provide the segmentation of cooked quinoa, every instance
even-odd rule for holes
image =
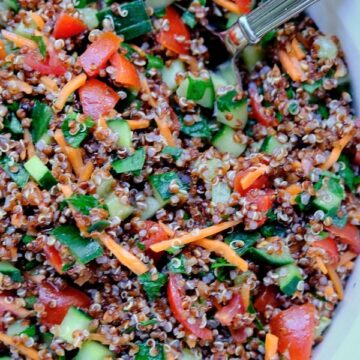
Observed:
[[[233,24],[235,15],[210,0],[179,1],[166,8],[173,1],[139,0],[128,3],[58,0],[0,0],[0,214],[0,355],[13,359],[168,359],[310,359],[312,346],[320,342],[339,302],[360,248],[360,176],[360,125],[354,114],[346,62],[337,38],[319,32],[312,20],[303,16],[268,34],[259,45],[245,48],[238,65],[240,84],[226,54],[204,28],[209,24],[221,31]],[[240,0],[231,3],[243,11],[251,10],[251,2]],[[293,341],[296,334],[301,334],[302,342]]]

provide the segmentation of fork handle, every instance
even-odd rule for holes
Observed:
[[[310,6],[320,0],[269,0],[256,8],[246,16],[241,16],[235,25],[221,34],[229,51],[234,54],[243,49],[246,45],[258,43],[265,34],[278,27]]]

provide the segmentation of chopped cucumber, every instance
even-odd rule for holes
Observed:
[[[293,264],[289,264],[278,268],[276,271],[279,275],[279,286],[281,291],[285,294],[289,296],[291,296],[297,291],[297,287],[300,281],[304,280],[300,271],[299,267]]]
[[[162,208],[164,205],[164,204],[154,197],[147,197],[145,201],[147,206],[146,209],[141,212],[141,219],[144,220],[148,219],[154,216],[158,210]]]
[[[224,204],[228,203],[231,194],[231,190],[229,186],[226,182],[219,182],[213,186],[212,189],[212,202],[216,204],[220,203]]]
[[[139,148],[131,155],[124,159],[119,159],[112,162],[112,167],[116,173],[120,174],[121,173],[127,173],[136,171],[140,171],[143,168],[145,161],[146,156],[144,148]]]
[[[74,360],[103,360],[108,357],[109,357],[113,356],[109,349],[105,346],[97,342],[93,341],[85,341],[82,345]]]
[[[150,176],[149,181],[152,187],[155,196],[159,202],[164,204],[169,202],[172,194],[169,188],[172,183],[176,183],[179,187],[179,189],[186,189],[186,188],[178,176],[176,172],[166,172],[168,173],[156,174]]]
[[[97,187],[96,191],[98,195],[102,198],[104,198],[108,196],[112,191],[113,187],[114,189],[115,183],[116,183],[114,178],[110,177],[111,178],[103,179],[102,179],[101,183]]]
[[[162,70],[162,78],[163,82],[167,85],[169,89],[173,91],[177,88],[176,78],[176,74],[185,72],[185,66],[183,62],[179,60],[174,60],[169,67],[165,66]]]
[[[233,129],[227,126],[223,126],[223,128],[216,133],[212,140],[212,145],[216,147],[220,153],[228,153],[234,156],[238,157],[244,152],[246,148],[246,144],[241,144],[235,140],[234,135],[237,133]]]
[[[245,67],[248,71],[253,71],[255,67],[258,62],[262,61],[264,54],[262,47],[259,45],[248,45],[242,52],[242,59],[244,63]]]
[[[247,99],[240,100],[236,100],[237,93],[234,89],[221,96],[217,99],[215,112],[217,120],[218,121],[226,125],[236,129],[243,129],[247,123],[248,117],[248,110]]]
[[[315,329],[315,339],[323,335],[323,334],[330,324],[331,323],[331,319],[327,317],[323,316],[321,316],[319,320],[319,322]]]
[[[42,187],[48,190],[53,186],[57,184],[57,181],[50,171],[36,155],[35,155],[27,161],[24,165],[24,166],[27,171],[36,182]]]
[[[6,275],[7,275],[15,282],[19,282],[23,281],[23,278],[19,269],[18,269],[9,262],[7,261],[1,261],[0,264],[0,273]]]
[[[124,147],[129,148],[132,146],[132,133],[130,127],[126,121],[121,119],[114,119],[116,120],[111,120],[107,122],[108,125],[111,130],[118,135],[117,145],[120,147]]]
[[[152,7],[154,9],[158,9],[165,8],[173,3],[176,0],[146,0],[145,2],[148,7]]]
[[[266,248],[252,248],[249,250],[249,254],[253,257],[255,261],[266,263],[270,265],[280,266],[294,263],[294,260],[292,256],[288,247],[285,247],[282,249],[282,253],[269,253]]]
[[[2,2],[5,8],[13,10],[16,12],[18,12],[20,9],[20,5],[18,1],[19,0],[3,0]]]
[[[99,27],[99,21],[97,17],[97,13],[98,13],[97,9],[86,7],[87,8],[79,9],[78,10],[79,14],[80,12],[80,17],[87,26],[90,29],[94,29]]]
[[[134,210],[133,206],[132,206],[128,204],[123,204],[118,196],[113,192],[112,191],[105,199],[105,204],[107,205],[109,212],[110,217],[118,217],[122,220],[124,220],[132,214]]]
[[[219,65],[216,70],[215,73],[226,82],[226,85],[231,85],[235,86],[239,83],[238,82],[236,74],[234,70],[233,64],[231,60]]]
[[[12,336],[21,335],[19,334],[24,334],[30,337],[34,337],[36,334],[36,329],[35,325],[31,325],[30,326],[29,321],[23,320],[19,320],[9,325],[9,326],[7,330],[7,335]]]
[[[1,355],[0,360],[12,360],[12,358],[8,356],[2,356]]]
[[[332,212],[337,210],[341,204],[342,200],[345,199],[345,192],[343,188],[340,184],[338,179],[324,177],[319,183],[315,185],[316,193],[316,197],[313,202],[318,208],[327,212]]]
[[[210,75],[215,89],[216,91],[220,88],[222,88],[229,85],[222,75],[217,72],[213,71],[210,71]]]
[[[63,339],[72,345],[74,342],[73,333],[76,331],[89,330],[89,328],[92,318],[88,315],[79,309],[71,306],[63,320],[59,326],[59,337]]]
[[[193,101],[199,105],[208,108],[213,108],[214,104],[215,96],[214,87],[210,76],[206,79],[189,74],[187,78],[182,81],[176,92],[179,98],[184,97],[189,100]]]
[[[202,358],[203,358],[201,354],[197,353],[196,354],[191,350],[187,348],[185,348],[182,350],[182,354],[180,356],[180,360],[202,360]]]
[[[273,136],[267,136],[263,142],[260,149],[260,152],[263,152],[270,155],[274,155],[280,149],[285,148],[286,145],[281,143]]]

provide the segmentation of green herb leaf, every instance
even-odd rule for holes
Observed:
[[[156,344],[156,347],[157,353],[155,356],[153,353],[153,348],[144,343],[140,344],[138,344],[139,348],[139,350],[136,354],[135,356],[135,360],[165,360],[165,354],[163,346],[159,344]]]
[[[85,215],[89,215],[90,214],[90,210],[94,208],[100,208],[101,206],[100,202],[93,196],[91,195],[86,195],[76,194],[67,199],[67,202],[71,205],[78,211]]]
[[[18,269],[11,263],[7,261],[0,261],[0,273],[7,275],[11,278],[12,281],[17,282],[21,282],[24,280],[22,275],[19,269]]]
[[[6,157],[1,158],[0,161],[0,166],[15,183],[21,188],[22,188],[28,183],[29,179],[29,175],[27,171],[25,169],[22,164],[13,163],[13,162],[10,158],[5,156]]]
[[[261,237],[260,233],[256,232],[236,232],[231,234],[230,234],[225,237],[225,242],[234,248],[234,249],[239,256],[241,256],[245,254],[248,250],[256,244],[256,243]],[[237,246],[237,242],[241,242],[240,241],[244,243],[244,246],[240,247]]]
[[[112,167],[116,173],[120,174],[121,173],[127,173],[140,170],[143,168],[145,162],[146,156],[144,147],[136,150],[133,154],[124,159],[119,159],[112,162]]]
[[[53,117],[53,111],[48,105],[37,100],[35,100],[35,104],[32,111],[31,133],[33,142],[35,143],[40,140],[40,139],[48,130],[50,122]]]
[[[323,80],[321,79],[310,84],[306,83],[302,84],[303,88],[307,93],[312,94],[318,89],[322,86],[323,82]]]
[[[271,30],[271,31],[264,35],[260,42],[261,46],[264,47],[268,45],[272,40],[276,38],[277,30]]]
[[[27,37],[36,42],[38,46],[40,54],[45,58],[47,54],[46,45],[42,36],[29,35]]]
[[[340,165],[340,169],[338,172],[339,176],[343,179],[345,184],[349,189],[350,191],[354,192],[355,190],[355,174],[351,167],[350,161],[348,157],[346,155],[342,154],[339,159],[338,162]]]
[[[226,267],[235,268],[235,266],[227,262],[225,259],[219,257],[217,258],[216,258],[215,262],[211,264],[211,269],[216,269]]]
[[[14,136],[23,134],[23,129],[21,123],[18,119],[14,113],[11,113],[7,115],[4,120],[4,130],[6,130],[13,134]]]
[[[162,69],[164,66],[164,61],[158,56],[156,56],[149,54],[146,56],[148,61],[147,68],[147,69],[151,69],[153,68],[158,69]]]
[[[29,296],[24,299],[25,301],[25,307],[28,309],[32,309],[35,304],[37,301],[37,297],[35,296]]]
[[[165,146],[163,150],[162,151],[163,154],[168,154],[172,156],[175,160],[178,160],[180,157],[183,151],[183,149],[175,147],[169,146]]]
[[[28,244],[34,240],[35,240],[35,237],[30,235],[26,235],[28,234],[24,235],[22,238],[22,242],[25,244]]]
[[[180,274],[186,274],[185,263],[186,259],[184,255],[181,254],[179,257],[173,257],[170,261],[167,266],[167,270],[171,273]]]
[[[160,273],[156,274],[158,278],[154,279],[152,277],[156,277],[148,272],[139,276],[138,275],[138,279],[148,297],[150,301],[153,301],[161,295],[161,290],[166,283],[167,281],[167,275]]]
[[[204,117],[200,115],[197,120],[191,125],[187,125],[184,120],[181,116],[179,116],[179,120],[181,125],[180,131],[186,135],[193,137],[206,138],[212,137],[211,136],[211,130],[209,126],[208,122]]]
[[[271,221],[267,221],[260,229],[260,231],[263,236],[263,237],[267,238],[275,236],[284,237],[286,236],[286,228],[278,224]]]
[[[90,117],[86,118],[84,122],[78,121],[78,115],[80,115],[76,113],[72,113],[67,115],[61,127],[65,138],[68,144],[75,148],[78,148],[88,135],[90,129],[94,126],[94,122]],[[79,130],[75,133],[71,130],[75,128]]]

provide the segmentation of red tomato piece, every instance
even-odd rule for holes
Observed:
[[[163,19],[166,23],[167,28],[161,30],[157,36],[157,41],[162,45],[168,49],[178,54],[188,54],[189,50],[190,32],[186,25],[185,25],[177,11],[172,7],[170,6],[166,8],[166,13]],[[185,41],[179,41],[180,38]]]
[[[120,98],[118,94],[114,90],[104,83],[98,80],[94,79],[89,79],[79,90],[80,100],[83,110],[84,114],[90,116],[95,120],[111,111],[119,100]]]
[[[63,62],[60,60],[56,51],[52,45],[48,43],[47,50],[47,57],[44,59],[41,55],[38,50],[29,51],[25,56],[24,60],[24,64],[30,68],[34,71],[38,71],[41,75],[52,75],[61,76],[65,73],[67,69]]]
[[[259,190],[253,189],[246,194],[246,198],[247,202],[251,204],[255,204],[257,207],[258,211],[261,211],[263,216],[258,220],[256,221],[258,226],[258,227],[262,225],[266,222],[267,218],[266,214],[272,208],[274,200],[274,191],[269,189],[265,190]]]
[[[241,296],[238,294],[234,294],[233,296],[227,305],[223,307],[219,310],[216,312],[215,317],[222,325],[229,326],[236,315],[240,313],[244,313],[244,307]]]
[[[356,165],[360,166],[360,150],[358,151],[357,151],[355,155],[354,162]]]
[[[63,273],[62,268],[63,265],[61,256],[59,252],[55,247],[56,246],[45,246],[44,248],[44,252],[46,256],[47,260],[55,269],[59,274],[62,274]]]
[[[147,232],[147,234],[142,241],[145,246],[146,249],[149,249],[151,245],[169,239],[168,235],[162,227],[157,223],[153,221],[147,220],[145,223],[145,229]],[[157,229],[154,232],[153,229]]]
[[[244,344],[249,336],[247,333],[245,326],[244,328],[234,330],[230,329],[230,332],[233,339],[236,344]]]
[[[309,360],[311,356],[313,342],[314,338],[315,322],[315,307],[311,304],[306,304],[301,306],[295,305],[284,311],[282,311],[271,319],[270,324],[271,333],[275,335],[279,338],[279,349],[280,353],[284,353],[288,351],[290,360]]]
[[[241,184],[241,180],[247,173],[251,171],[250,169],[247,170],[243,170],[238,173],[235,178],[234,183],[234,190],[239,193],[243,196],[247,194],[250,190],[257,189],[262,189],[268,186],[269,186],[269,179],[267,174],[261,176],[257,179],[255,181],[251,186],[244,190]]]
[[[65,316],[69,308],[72,306],[78,307],[86,310],[91,304],[91,299],[85,294],[79,290],[76,289],[69,286],[65,288],[60,290],[52,284],[44,280],[39,286],[39,302],[45,306],[45,313],[41,320],[42,324],[49,326],[49,327],[56,324],[60,324]],[[55,308],[52,304],[56,304]]]
[[[141,85],[139,76],[135,66],[128,60],[127,60],[125,56],[118,54],[120,53],[114,53],[110,59],[110,63],[116,69],[115,76],[115,81],[127,87],[136,89],[140,89]]]
[[[250,103],[252,110],[252,116],[261,124],[265,126],[274,126],[278,125],[279,121],[272,116],[266,113],[264,108],[258,98],[258,96],[259,96],[257,87],[254,82],[249,84],[249,89]]]
[[[356,226],[349,223],[342,228],[337,227],[333,225],[329,227],[325,228],[333,235],[339,237],[340,241],[345,244],[349,245],[350,249],[354,252],[358,254],[360,254],[360,234],[359,230]]]
[[[272,285],[264,287],[264,289],[261,289],[260,293],[256,298],[254,302],[254,307],[259,313],[264,314],[266,310],[267,305],[271,305],[274,309],[278,307],[280,303],[278,299],[277,300],[277,295],[279,292],[276,286]]]
[[[315,248],[316,247],[320,248],[324,250],[329,260],[329,263],[333,265],[337,265],[339,261],[339,253],[337,247],[336,241],[332,238],[329,237],[325,239],[313,242],[312,244]]]
[[[54,28],[53,36],[54,34],[55,39],[64,39],[77,35],[81,33],[87,29],[87,27],[81,19],[77,18],[74,17],[65,13],[62,13],[57,19]]]
[[[184,290],[180,285],[181,275],[171,274],[170,273],[167,290],[167,294],[171,310],[176,320],[181,323],[186,330],[190,332],[194,335],[201,339],[206,340],[212,340],[213,336],[211,330],[206,328],[200,328],[201,320],[197,319],[193,324],[188,321],[189,317],[188,311],[183,308],[182,303],[183,292]]]
[[[105,32],[100,35],[93,43],[89,45],[85,51],[80,57],[80,63],[86,73],[90,76],[96,76],[99,72],[106,64],[107,62],[118,49],[122,40],[116,35],[112,32]]]
[[[239,9],[242,14],[246,14],[250,12],[253,7],[254,3],[253,0],[235,0],[236,3]]]

